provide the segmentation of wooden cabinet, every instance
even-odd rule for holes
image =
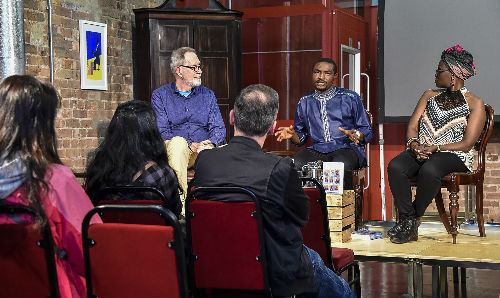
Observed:
[[[216,1],[210,1],[207,9],[178,8],[174,1],[170,0],[156,8],[134,9],[136,19],[135,40],[135,55],[134,59],[136,96],[140,99],[149,101],[153,90],[163,85],[174,81],[174,76],[170,69],[170,58],[172,51],[180,47],[187,46],[194,48],[198,53],[202,66],[202,84],[215,92],[227,132],[226,137],[227,141],[232,133],[229,124],[229,111],[233,106],[234,100],[241,88],[241,12],[227,9]]]

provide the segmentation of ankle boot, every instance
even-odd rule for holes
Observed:
[[[401,220],[397,222],[396,225],[395,225],[387,231],[387,235],[390,237],[392,237],[401,231],[403,227]],[[416,218],[417,222],[417,228],[419,227],[422,221],[422,217],[418,217]]]
[[[393,236],[390,237],[391,242],[399,244],[406,243],[412,241],[417,241],[418,239],[418,232],[417,219],[414,217],[409,217],[411,218],[406,218],[401,220],[401,230]]]
[[[402,224],[402,220],[399,220],[394,226],[387,231],[387,235],[390,237],[392,237],[394,236],[401,231],[403,227]]]

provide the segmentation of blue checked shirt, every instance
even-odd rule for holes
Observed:
[[[310,136],[313,145],[308,148],[324,153],[329,153],[344,148],[352,148],[357,154],[361,164],[365,163],[366,155],[364,149],[364,144],[368,143],[373,139],[373,134],[369,120],[360,97],[354,92],[350,90],[333,86],[329,92],[323,94],[316,91],[311,92],[303,96],[298,102],[294,122],[294,128],[300,139],[298,146],[303,145]],[[339,126],[347,130],[355,129],[360,131],[364,136],[364,140],[363,144],[356,145],[342,132],[338,128]]]
[[[157,117],[157,124],[163,139],[168,140],[176,136],[182,136],[188,143],[195,142],[200,142],[207,139],[216,145],[220,145],[225,140],[226,132],[225,126],[213,91],[203,86],[198,86],[193,88],[191,94],[186,97],[182,96],[176,87],[175,82],[163,86],[153,91],[151,103]]]

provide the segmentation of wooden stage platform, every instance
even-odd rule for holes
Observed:
[[[346,243],[332,243],[333,246],[350,248],[354,251],[355,257],[358,261],[368,261],[402,263],[408,264],[408,293],[416,297],[422,297],[423,287],[422,265],[432,266],[432,297],[448,297],[447,272],[448,267],[453,267],[454,293],[461,292],[466,294],[466,285],[465,280],[466,268],[489,269],[500,270],[500,225],[486,225],[486,237],[479,237],[478,225],[470,225],[464,224],[460,226],[456,244],[452,244],[452,236],[448,235],[442,223],[438,222],[423,222],[419,229],[419,241],[402,244],[392,244],[385,232],[393,226],[395,222],[365,222],[365,226],[370,230],[383,232],[384,238],[372,240],[352,240]]]

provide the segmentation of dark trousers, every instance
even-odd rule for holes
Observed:
[[[359,168],[359,162],[358,157],[356,153],[353,149],[347,148],[340,149],[329,153],[322,153],[315,150],[309,149],[307,148],[300,151],[295,155],[294,160],[295,165],[297,169],[301,169],[303,165],[305,165],[309,162],[313,162],[319,160],[326,162],[340,162],[344,163],[344,189],[353,189],[353,178],[352,171]]]
[[[449,152],[439,152],[432,154],[428,160],[421,162],[417,160],[415,155],[411,150],[406,150],[391,160],[387,168],[390,188],[396,205],[399,211],[400,217],[419,217],[423,215],[426,209],[440,190],[441,182],[442,177],[452,172],[466,172],[469,170],[457,155]],[[412,204],[412,194],[409,179],[417,175],[418,182],[414,201]]]

